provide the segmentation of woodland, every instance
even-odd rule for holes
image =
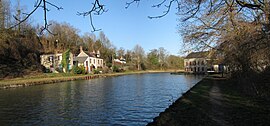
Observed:
[[[183,43],[183,47],[185,47],[185,51],[198,51],[209,50],[220,59],[220,63],[225,64],[229,67],[230,71],[227,76],[237,80],[239,88],[242,88],[247,94],[265,97],[269,96],[270,60],[270,45],[269,41],[270,35],[270,0],[161,0],[159,1],[153,1],[153,8],[164,9],[163,13],[157,16],[149,16],[150,19],[155,18],[164,18],[169,12],[174,11],[179,15],[179,34],[184,38]],[[92,6],[84,12],[78,12],[78,15],[89,17],[93,32],[100,32],[98,37],[90,33],[82,36],[78,36],[78,30],[67,23],[59,23],[55,21],[47,21],[46,13],[48,12],[46,6],[52,6],[61,11],[61,5],[56,5],[47,0],[36,0],[36,8],[28,13],[21,13],[20,9],[12,13],[9,1],[5,0],[1,0],[0,9],[0,16],[1,20],[0,25],[0,44],[0,69],[1,77],[5,77],[12,73],[12,76],[19,76],[28,71],[42,71],[42,67],[39,64],[39,54],[48,53],[70,49],[74,54],[78,53],[78,47],[82,45],[84,49],[90,51],[100,49],[103,56],[109,67],[112,58],[123,56],[130,64],[136,70],[147,69],[180,68],[184,66],[179,65],[183,60],[179,57],[167,54],[164,48],[155,49],[151,50],[149,54],[144,54],[144,50],[140,45],[136,45],[133,50],[117,49],[110,41],[100,29],[96,28],[93,22],[95,16],[110,12],[106,10],[106,1],[94,0],[88,2]],[[44,24],[36,27],[27,20],[36,9],[44,9]],[[144,4],[145,0],[126,0],[126,8],[137,5]],[[176,4],[176,8],[172,7]],[[13,8],[20,8],[18,6]]]

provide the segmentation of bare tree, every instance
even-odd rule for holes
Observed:
[[[159,62],[161,70],[162,68],[163,70],[166,66],[166,62],[168,55],[168,53],[165,48],[161,47],[158,49]]]
[[[62,52],[68,49],[70,49],[74,54],[78,48],[80,40],[80,36],[78,34],[79,30],[70,25],[71,24],[65,23],[59,23],[54,21],[50,21],[51,25],[52,24],[50,28],[49,29],[47,29],[56,34],[47,34],[46,39],[47,37],[48,42],[50,45],[48,46],[47,42],[43,43],[44,47],[48,47],[50,48],[46,48],[45,52],[54,52],[55,50],[62,51]]]
[[[135,46],[133,49],[134,56],[133,59],[135,61],[137,68],[137,70],[141,70],[141,65],[143,62],[144,53],[144,49],[139,45],[138,44],[136,45]]]
[[[91,16],[96,15],[101,15],[105,12],[107,12],[106,8],[105,10],[105,5],[101,4],[99,0],[94,0],[94,3],[93,1],[92,6],[90,10],[83,12],[77,12],[77,15],[80,15],[86,17],[84,16],[89,16],[91,26],[93,30],[93,32],[102,30],[100,29],[96,29],[93,23],[93,17]]]
[[[8,28],[11,29],[12,29],[18,26],[24,22],[28,19],[29,19],[32,14],[38,9],[40,8],[43,9],[44,21],[44,25],[41,29],[40,33],[41,33],[45,30],[52,34],[54,34],[49,30],[49,26],[52,25],[48,23],[47,16],[47,12],[50,11],[47,6],[51,6],[57,9],[58,10],[64,9],[63,8],[56,5],[52,3],[47,0],[37,0],[34,6],[34,9],[28,13],[23,12],[19,12],[25,15],[25,17],[21,19],[19,19],[15,16],[13,16],[14,18],[18,23],[17,23],[14,25]]]
[[[10,1],[6,0],[1,0],[0,3],[0,28],[3,29],[9,27],[11,24],[11,17],[10,19],[11,15],[11,10]]]
[[[52,24],[50,24],[48,23],[47,14],[47,12],[49,12],[48,6],[50,6],[55,8],[58,10],[64,9],[61,7],[56,5],[48,0],[37,0],[34,6],[34,9],[28,13],[21,13],[27,16],[24,17],[26,18],[20,19],[19,19],[15,16],[13,16],[15,20],[16,20],[19,22],[14,25],[10,27],[10,29],[14,28],[21,24],[23,22],[27,20],[34,12],[40,8],[43,10],[44,20],[44,25],[41,29],[41,33],[42,32],[45,30],[52,34],[48,27]],[[103,2],[99,0],[93,0],[92,5],[89,9],[83,12],[77,12],[77,15],[87,17],[85,16],[89,16],[90,24],[92,28],[92,32],[99,31],[102,29],[97,29],[94,25],[93,16],[96,16],[101,15],[106,12],[109,11],[105,8],[105,4],[101,3]],[[163,0],[153,5],[152,7],[155,8],[165,7],[165,11],[161,15],[155,16],[149,16],[150,19],[155,18],[159,18],[163,17],[168,14],[171,9],[173,4],[179,5],[179,0]],[[132,0],[127,2],[126,3],[126,9],[130,7],[132,4],[137,3],[138,6],[141,1],[142,0]],[[180,9],[178,5],[177,9],[180,10]]]
[[[119,58],[123,58],[124,57],[125,49],[122,47],[121,46],[119,50],[118,48],[117,55]]]

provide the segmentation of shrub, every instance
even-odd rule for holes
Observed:
[[[113,72],[123,72],[126,71],[122,68],[117,67],[119,66],[113,66]]]
[[[73,66],[72,71],[74,74],[85,74],[86,72],[84,66],[80,65],[81,66],[75,66],[77,65]]]
[[[119,67],[117,66],[113,66],[113,72],[120,72]]]
[[[59,73],[63,73],[63,69],[59,67],[58,66],[55,70],[59,72]]]
[[[94,70],[93,71],[94,74],[99,74],[99,70],[96,69]]]

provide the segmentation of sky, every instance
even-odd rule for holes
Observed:
[[[156,19],[149,19],[148,16],[154,16],[161,15],[166,8],[152,8],[151,6],[158,3],[153,0],[143,0],[138,4],[135,3],[125,10],[126,4],[129,0],[101,0],[101,3],[105,4],[105,7],[108,11],[102,15],[93,17],[93,22],[96,28],[102,30],[112,43],[114,45],[119,49],[120,47],[131,50],[137,44],[144,48],[145,52],[148,52],[152,49],[158,49],[159,47],[163,47],[171,54],[176,55],[180,55],[180,51],[182,39],[178,31],[178,27],[179,22],[176,13],[177,10],[173,6],[169,14],[164,17]],[[78,16],[76,12],[81,12],[89,10],[92,6],[92,0],[79,0],[75,1],[67,0],[47,0],[52,3],[58,6],[60,6],[64,9],[59,11],[56,8],[49,6],[49,11],[47,15],[48,20],[53,20],[59,22],[64,22],[68,23],[78,29],[79,29],[80,33],[78,34],[82,35],[87,32],[91,33],[92,29],[90,25],[89,17]],[[32,15],[31,20],[35,24],[43,24],[44,22],[42,9],[40,8]],[[35,1],[31,0],[23,1],[25,0],[20,0],[20,4],[25,11],[26,12],[30,12],[34,7]],[[16,4],[18,0],[12,0],[12,5]],[[99,31],[94,33],[98,35]]]

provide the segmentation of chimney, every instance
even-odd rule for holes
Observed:
[[[83,52],[83,49],[81,45],[80,48],[80,53]]]
[[[98,59],[100,56],[100,51],[98,50],[96,56],[97,54]]]

